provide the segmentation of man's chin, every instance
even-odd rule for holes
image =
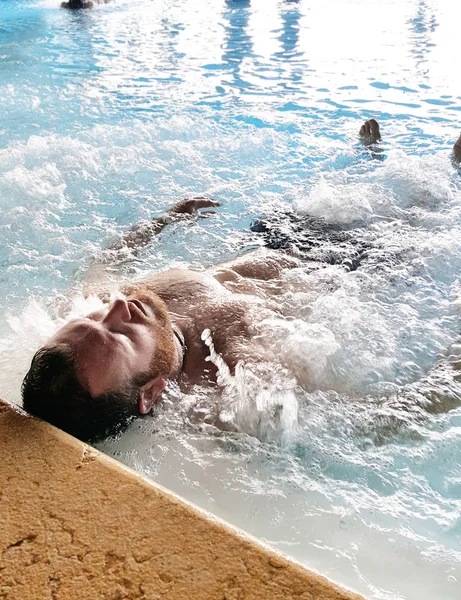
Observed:
[[[142,303],[146,310],[146,313],[152,312],[155,319],[160,320],[169,324],[170,320],[169,314],[166,305],[158,295],[148,290],[140,290],[136,290],[127,297],[127,301],[131,300]]]
[[[153,318],[149,319],[152,333],[155,338],[156,347],[152,362],[148,371],[149,379],[154,379],[160,376],[167,378],[174,369],[177,361],[177,351],[175,346],[173,329],[166,303],[156,294],[144,289],[136,289],[127,297],[127,301],[140,302],[145,306],[148,312],[152,312]]]

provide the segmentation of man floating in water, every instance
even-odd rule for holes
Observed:
[[[278,283],[283,270],[302,265],[300,260],[283,252],[260,249],[200,272],[184,269],[174,269],[151,275],[122,286],[116,299],[82,318],[70,320],[35,355],[22,387],[24,409],[85,440],[93,440],[106,436],[137,415],[149,413],[170,381],[176,381],[183,389],[198,383],[216,383],[220,363],[232,374],[239,362],[257,363],[265,360],[264,348],[254,339],[253,323],[275,314],[274,303],[269,291],[272,283]],[[134,226],[124,239],[124,245],[135,249],[145,244],[169,223],[198,214],[201,209],[220,206],[214,200],[198,197],[179,201],[165,214],[143,225]],[[381,138],[377,121],[369,120],[362,127],[359,134],[366,144],[377,144]],[[461,137],[453,149],[454,159],[461,158]],[[307,268],[319,268],[320,264],[311,263]]]
[[[83,439],[93,439],[105,435],[134,415],[148,413],[171,379],[185,386],[205,381],[216,382],[217,368],[209,359],[210,351],[218,354],[232,372],[239,361],[257,361],[261,358],[252,339],[251,322],[267,308],[267,300],[246,293],[250,282],[256,284],[277,278],[283,268],[297,264],[295,260],[280,253],[269,252],[251,253],[200,273],[184,269],[174,269],[150,276],[121,288],[119,298],[83,318],[70,321],[36,354],[23,384],[24,409]],[[219,206],[217,202],[204,198],[193,198],[176,203],[166,214],[153,220],[149,227],[135,227],[125,238],[126,244],[144,243],[148,237],[159,232],[170,222],[195,213],[202,208]]]

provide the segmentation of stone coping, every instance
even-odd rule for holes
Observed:
[[[0,596],[1,600],[285,600],[364,600],[361,596],[342,589],[323,577],[308,570],[183,500],[96,450],[50,425],[28,415],[20,409],[0,400]]]

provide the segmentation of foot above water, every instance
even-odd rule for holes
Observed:
[[[61,8],[69,9],[74,10],[85,9],[89,9],[93,8],[93,4],[94,3],[89,0],[85,1],[86,0],[69,0],[66,2],[62,2],[61,4]]]
[[[369,145],[377,143],[381,140],[380,128],[378,122],[374,119],[368,119],[361,127],[359,133],[361,140],[364,145]]]
[[[457,164],[458,167],[461,163],[461,135],[460,135],[453,148],[452,153],[452,158],[453,162]]]
[[[370,146],[381,141],[380,127],[378,122],[374,119],[370,119],[363,123],[360,129],[359,134],[361,141],[365,146]],[[452,161],[455,167],[461,167],[461,134],[453,147],[452,152]]]

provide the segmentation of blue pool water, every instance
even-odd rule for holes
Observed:
[[[301,271],[287,274],[279,301],[285,316],[257,325],[257,333],[269,340],[278,358],[305,384],[304,392],[275,372],[247,372],[237,381],[229,381],[220,398],[203,389],[188,398],[172,388],[157,413],[101,447],[122,461],[335,580],[375,599],[458,599],[461,579],[461,422],[459,370],[461,363],[461,180],[448,158],[461,127],[461,74],[456,64],[461,8],[450,0],[245,1],[123,0],[78,14],[60,10],[57,1],[0,0],[0,260],[1,394],[19,403],[19,384],[34,351],[55,328],[55,316],[69,310],[64,296],[72,287],[75,312],[87,306],[76,290],[90,259],[131,224],[165,209],[176,199],[192,193],[207,193],[223,203],[216,217],[170,228],[137,258],[121,266],[124,276],[179,263],[203,268],[261,241],[248,231],[252,218],[285,204],[349,232],[342,253],[350,252],[351,239],[367,249],[365,260],[355,272],[334,264],[309,275]],[[383,153],[375,158],[357,144],[357,132],[363,119],[378,118],[384,135]],[[456,407],[448,412],[425,412],[424,402],[436,398]],[[315,250],[320,261],[339,249],[327,235]],[[217,414],[229,427],[215,428]],[[270,393],[261,394],[261,379]]]

